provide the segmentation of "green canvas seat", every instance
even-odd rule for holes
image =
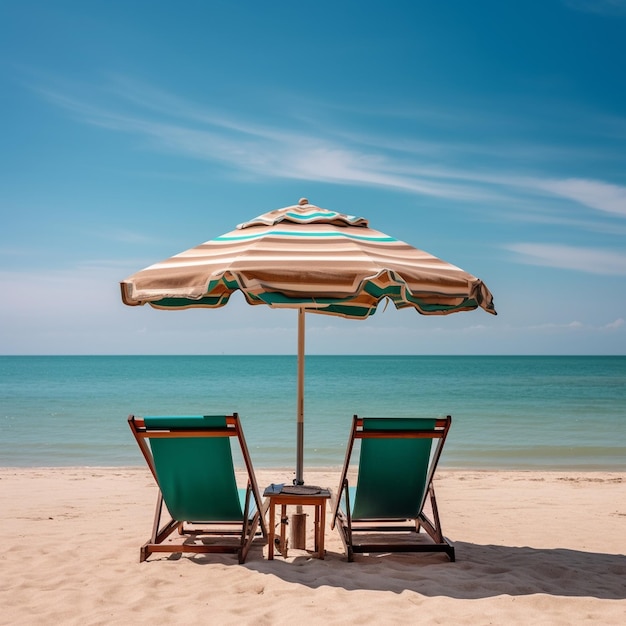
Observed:
[[[229,416],[164,416],[144,417],[128,416],[129,425],[159,488],[152,535],[140,549],[140,561],[144,561],[152,552],[190,552],[194,553],[229,552],[238,554],[239,563],[243,563],[259,526],[264,537],[266,532],[260,496],[238,415]],[[230,438],[236,438],[244,460],[248,477],[246,489],[237,488]],[[164,502],[172,519],[161,527],[161,518]],[[176,529],[183,539],[179,542],[165,541]]]
[[[433,478],[451,422],[451,417],[434,419],[414,418],[359,418],[355,414],[339,487],[333,508],[331,528],[337,527],[349,561],[353,560],[354,553],[395,552],[420,552],[443,551],[453,562],[455,558],[454,548],[442,534],[433,484]],[[347,476],[355,440],[360,440],[360,452],[356,486],[350,486]],[[427,516],[424,509],[429,502],[432,519]]]

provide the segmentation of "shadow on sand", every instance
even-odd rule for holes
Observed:
[[[505,595],[517,596],[537,594],[545,594],[567,597],[589,597],[618,600],[626,598],[626,556],[561,549],[544,549],[455,542],[457,561],[451,564],[443,555],[411,554],[356,555],[354,563],[348,563],[343,554],[328,552],[324,560],[316,559],[301,551],[295,551],[286,562],[280,557],[271,562],[261,557],[261,545],[253,547],[243,567],[262,574],[276,576],[287,582],[314,588],[325,586],[354,590],[372,590],[399,593],[410,590],[425,596],[446,596],[459,599],[477,599]],[[191,559],[198,564],[216,563],[215,555],[199,555]],[[216,560],[223,564],[235,564],[232,558],[224,556]]]

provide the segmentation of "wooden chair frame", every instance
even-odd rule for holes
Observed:
[[[260,524],[262,537],[267,537],[262,501],[238,415],[238,413],[226,417],[225,427],[209,428],[148,428],[143,418],[132,415],[128,416],[128,423],[151,472],[158,485],[154,459],[147,440],[153,438],[237,437],[248,475],[245,502],[242,521],[205,522],[195,523],[188,520],[176,520],[172,518],[161,526],[164,498],[159,486],[151,537],[140,549],[140,562],[144,561],[153,553],[159,552],[172,553],[237,553],[239,564],[244,562],[253,541],[258,534],[257,530]],[[240,544],[217,544],[195,543],[199,538],[226,535],[236,535],[241,537]],[[163,543],[175,530],[184,538],[182,542]],[[256,513],[250,518],[251,497],[256,505]]]
[[[331,528],[337,526],[348,560],[353,561],[355,553],[408,552],[445,552],[451,561],[455,561],[455,549],[442,533],[433,481],[434,476],[451,423],[451,417],[436,419],[434,430],[363,430],[363,419],[354,414],[352,427],[338,491],[333,507],[331,522]],[[355,440],[367,438],[391,439],[412,438],[429,438],[438,440],[428,470],[424,494],[417,517],[411,520],[394,518],[352,519],[349,486],[347,476]],[[354,534],[367,533],[385,533],[412,532],[419,533],[423,528],[433,543],[368,543],[365,539],[356,543]],[[431,500],[432,520],[423,511],[427,498]],[[346,511],[341,508],[342,495],[345,499]]]

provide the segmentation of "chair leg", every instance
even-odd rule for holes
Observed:
[[[444,541],[443,535],[441,529],[441,525],[439,516],[437,503],[435,495],[434,487],[431,482],[429,492],[430,490],[430,497],[435,529],[436,529],[437,537],[436,541],[440,543]]]
[[[451,562],[455,562],[456,561],[455,554],[455,549],[453,546],[449,545],[448,550],[446,550],[446,552]]]
[[[249,513],[252,490],[250,483],[248,484],[244,509],[244,518],[242,526],[242,534],[240,546],[238,553],[238,559],[240,564],[244,563],[252,543],[254,540],[258,526],[260,522],[260,518],[261,512],[258,510],[250,521],[249,517]]]
[[[155,509],[155,513],[153,523],[151,538],[152,543],[156,543],[158,532],[163,503],[163,496],[159,488],[159,492],[157,497],[157,501]]]
[[[244,563],[248,553],[256,534],[260,519],[260,515],[258,510],[251,521],[245,520],[243,525],[242,534],[242,541],[238,555],[239,562],[240,564]]]
[[[348,562],[353,562],[354,558],[354,554],[352,544],[352,534],[349,528],[349,522],[344,516],[342,512],[339,512],[336,518],[336,526],[346,554]]]
[[[168,522],[159,529],[163,507],[163,497],[161,492],[159,491],[156,504],[152,532],[150,538],[140,549],[140,562],[144,561],[155,551],[154,548],[160,544],[170,535],[178,529],[179,534],[183,535],[183,523],[173,519]]]
[[[154,548],[160,544],[177,529],[181,530],[182,523],[172,519],[160,529],[156,531],[148,542],[145,543],[140,549],[140,562],[145,561],[152,553],[156,551]]]

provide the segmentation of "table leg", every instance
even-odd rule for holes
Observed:
[[[325,549],[324,545],[325,541],[325,526],[326,504],[325,500],[320,506],[321,511],[320,518],[320,527],[319,550],[319,558],[324,560],[325,554]]]
[[[270,514],[269,519],[268,542],[268,560],[273,560],[274,556],[274,548],[275,526],[275,507],[273,503],[270,498]]]
[[[315,552],[319,552],[319,522],[320,520],[319,505],[315,503],[314,508],[315,512],[314,531],[314,548]]]
[[[288,522],[287,513],[287,506],[283,504],[281,507],[281,520],[280,543],[280,550],[283,557],[287,559],[287,554],[286,531],[286,527]]]

